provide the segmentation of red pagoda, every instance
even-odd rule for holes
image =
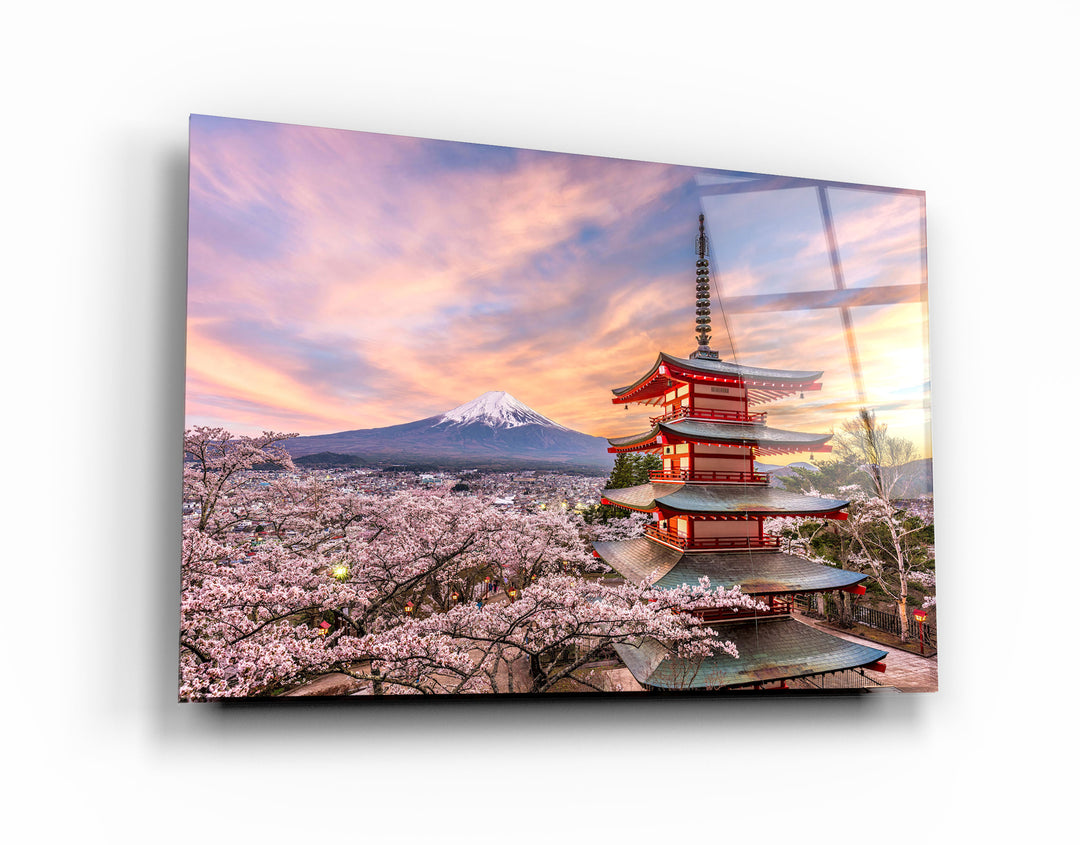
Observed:
[[[646,689],[788,688],[788,681],[861,668],[883,671],[886,652],[839,638],[798,621],[793,616],[795,595],[837,590],[861,593],[864,575],[816,563],[780,551],[778,539],[765,533],[763,524],[768,517],[791,516],[845,519],[848,502],[803,495],[770,487],[768,476],[755,470],[756,456],[829,451],[831,436],[769,428],[764,412],[751,413],[749,408],[793,394],[820,390],[822,372],[766,369],[723,361],[709,346],[711,326],[708,245],[701,214],[697,242],[697,349],[684,359],[661,352],[649,371],[633,384],[613,390],[615,404],[641,403],[658,407],[648,432],[609,440],[611,452],[646,452],[662,455],[662,468],[651,473],[647,485],[603,491],[603,503],[654,515],[643,538],[594,544],[597,556],[627,579],[667,590],[708,577],[713,587],[739,587],[767,604],[767,610],[702,614],[718,635],[737,644],[739,659],[720,654],[690,668],[656,642],[616,646],[619,656]]]

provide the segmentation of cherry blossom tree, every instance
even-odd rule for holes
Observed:
[[[890,435],[885,425],[878,423],[872,411],[864,409],[854,419],[846,422],[836,436],[835,461],[830,464],[828,473],[803,471],[788,486],[797,484],[808,494],[819,495],[812,485],[846,478],[858,482],[839,485],[827,491],[849,501],[848,520],[832,523],[827,527],[808,529],[804,523],[793,525],[789,541],[801,546],[798,551],[813,559],[819,556],[805,553],[822,542],[814,542],[830,533],[838,540],[835,559],[822,560],[867,573],[890,601],[895,603],[899,617],[901,640],[906,642],[910,637],[907,611],[910,584],[926,585],[926,578],[932,576],[934,561],[932,542],[925,537],[932,532],[933,508],[930,501],[902,502],[897,495],[904,467],[916,457],[915,447],[910,441]]]
[[[584,525],[584,530],[589,543],[602,542],[609,542],[643,536],[645,527],[653,521],[649,514],[630,512],[620,509],[622,515],[606,520]]]
[[[674,590],[653,590],[641,585],[608,585],[571,576],[547,575],[525,589],[517,600],[504,604],[459,606],[446,613],[408,621],[358,645],[360,652],[369,649],[380,655],[374,665],[383,678],[407,691],[436,692],[546,692],[567,678],[585,687],[601,689],[582,669],[616,643],[640,644],[645,638],[659,641],[673,653],[687,660],[701,659],[720,649],[737,657],[736,646],[717,637],[713,629],[698,622],[688,611],[710,608],[762,608],[761,603],[734,590],[712,589],[708,581]]]
[[[734,651],[689,611],[706,607],[751,607],[757,604],[737,591],[712,590],[707,583],[667,592],[580,576],[595,564],[588,552],[579,517],[559,511],[525,514],[497,510],[479,500],[438,491],[410,491],[387,496],[356,495],[338,484],[299,474],[277,443],[288,435],[267,433],[258,438],[233,437],[219,429],[193,429],[187,433],[184,500],[192,512],[183,522],[180,698],[198,699],[275,694],[325,673],[342,672],[372,685],[374,693],[541,692],[568,678],[593,687],[585,667],[614,643],[657,639],[674,653],[694,659],[719,648]],[[264,538],[240,529],[257,524],[264,527]],[[269,464],[286,470],[275,474],[258,471]],[[497,593],[483,592],[489,583],[500,585]]]
[[[936,574],[933,572],[914,572],[909,575],[909,580],[920,585],[926,589],[936,589]],[[928,609],[936,606],[936,594],[929,594],[924,597],[922,608]]]
[[[850,499],[849,516],[843,529],[851,544],[847,562],[850,567],[868,573],[885,595],[896,604],[900,625],[901,642],[909,639],[909,624],[907,609],[910,585],[927,583],[923,578],[931,573],[926,569],[933,564],[933,552],[914,540],[927,528],[922,520],[908,515],[887,498],[867,495],[861,488],[853,486],[840,491]]]
[[[237,512],[221,504],[242,494],[244,473],[261,464],[276,464],[289,469],[295,469],[290,455],[276,443],[298,435],[264,432],[261,436],[233,438],[224,428],[196,427],[185,433],[184,448],[184,499],[198,506],[198,529],[212,534],[219,533],[238,523]]]

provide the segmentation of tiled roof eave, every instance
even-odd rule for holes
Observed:
[[[796,594],[822,592],[853,586],[866,579],[866,575],[818,563],[774,549],[686,552],[645,537],[594,544],[597,556],[632,583],[645,582],[660,589],[672,589],[685,584],[697,584],[702,576],[708,577],[713,585],[728,588],[738,586],[746,593],[756,595]]]
[[[666,364],[675,368],[707,377],[728,377],[744,381],[748,387],[765,386],[774,386],[778,388],[793,388],[812,384],[822,377],[824,371],[808,371],[780,370],[735,364],[731,362],[708,359],[684,359],[661,351],[658,357],[646,374],[630,385],[612,389],[612,393],[615,398],[627,396],[643,386],[656,376],[661,365]]]
[[[645,512],[658,510],[672,514],[753,516],[820,516],[839,512],[849,505],[848,501],[827,499],[788,492],[777,488],[749,485],[696,485],[692,483],[670,483],[653,482],[633,487],[604,489],[601,493],[602,497],[613,504]]]
[[[735,643],[740,655],[738,659],[721,652],[688,669],[685,661],[672,657],[656,641],[646,641],[637,646],[622,643],[614,647],[640,684],[667,689],[712,687],[721,688],[790,680],[869,666],[882,661],[888,652],[837,637],[804,624],[788,616],[765,621],[724,623],[715,626],[718,636]]]

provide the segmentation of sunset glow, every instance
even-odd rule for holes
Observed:
[[[712,247],[711,268],[722,298],[832,289],[834,280],[814,189],[702,197],[700,186],[726,177],[721,171],[237,120],[195,116],[191,119],[191,162],[186,424],[223,426],[238,434],[277,429],[309,435],[398,424],[438,414],[491,390],[507,391],[553,421],[590,434],[616,437],[645,429],[650,409],[614,407],[610,391],[642,376],[661,350],[684,357],[694,348],[694,238],[698,213],[707,214]],[[823,391],[769,405],[771,426],[829,432],[860,407],[838,308],[727,314],[733,345],[714,300],[713,346],[725,359],[762,367],[824,370]],[[851,307],[850,311],[867,397],[879,418],[929,456],[929,369],[923,302]],[[846,287],[919,284],[922,275],[921,205],[912,197],[829,188]]]

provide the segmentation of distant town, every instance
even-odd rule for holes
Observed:
[[[526,470],[509,473],[489,472],[478,469],[456,472],[416,472],[404,469],[372,468],[336,468],[294,471],[268,470],[251,470],[241,475],[241,487],[256,493],[260,487],[268,487],[272,478],[283,478],[292,480],[315,479],[332,484],[346,494],[373,495],[389,495],[405,491],[424,489],[448,491],[460,496],[482,499],[485,503],[524,513],[557,509],[582,513],[590,506],[599,504],[600,492],[608,479],[606,475],[565,474],[541,470]],[[254,532],[258,522],[248,519],[240,522],[233,529],[237,532]],[[184,501],[184,517],[194,515],[200,506],[195,499]]]

